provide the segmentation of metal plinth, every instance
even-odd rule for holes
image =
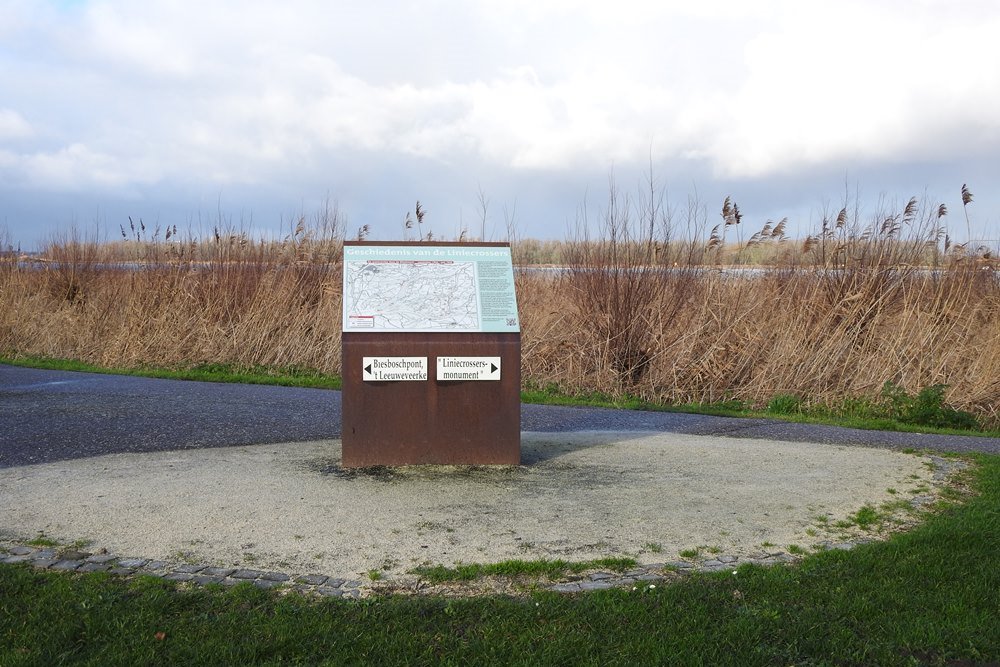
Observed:
[[[342,339],[343,409],[342,462],[343,467],[393,466],[423,464],[518,465],[520,461],[520,333],[369,333],[345,332]],[[438,381],[435,377],[437,356],[447,357],[476,356],[501,358],[501,379],[497,381]],[[427,357],[428,379],[424,381],[378,382],[363,380],[363,357]]]

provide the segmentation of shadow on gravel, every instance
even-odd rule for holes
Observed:
[[[364,479],[389,483],[413,479],[466,479],[484,481],[510,479],[534,466],[552,461],[569,454],[597,447],[609,447],[650,434],[642,432],[577,432],[572,434],[564,433],[531,433],[522,438],[521,455],[521,464],[517,466],[495,465],[448,465],[372,466],[356,468],[345,468],[341,466],[339,457],[314,461],[309,467],[312,471],[350,481]]]

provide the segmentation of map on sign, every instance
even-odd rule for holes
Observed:
[[[489,246],[345,246],[343,285],[343,331],[414,332],[492,332],[519,331],[512,267],[509,247]]]
[[[479,315],[474,262],[385,260],[349,261],[345,268],[345,281],[351,295],[350,312],[354,313],[350,322],[351,328],[393,329],[402,331],[425,330],[454,330],[477,331],[479,326]]]

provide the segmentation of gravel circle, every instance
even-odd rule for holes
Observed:
[[[339,467],[340,446],[336,440],[103,456],[0,469],[0,538],[29,540],[40,533],[61,543],[97,544],[111,552],[158,560],[299,573],[319,572],[349,579],[365,578],[374,570],[389,578],[403,577],[416,566],[543,558],[580,561],[609,557],[633,557],[643,564],[677,559],[689,550],[745,558],[845,539],[833,526],[861,508],[932,492],[941,483],[927,457],[881,449],[659,433],[524,433],[522,466],[415,466],[348,471]]]

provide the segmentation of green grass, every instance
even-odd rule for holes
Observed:
[[[582,562],[568,562],[560,559],[552,560],[509,560],[493,564],[463,564],[452,568],[439,565],[435,566],[423,566],[415,568],[411,571],[432,583],[440,583],[454,581],[468,581],[487,576],[497,576],[514,578],[522,576],[534,578],[558,579],[570,574],[575,574],[589,570],[606,570],[621,572],[637,566],[636,560],[631,558],[604,558]]]
[[[39,536],[27,541],[28,545],[39,547],[53,547],[58,546],[58,542],[41,534],[37,535]]]
[[[854,523],[863,530],[869,530],[877,524],[880,520],[880,515],[875,508],[869,505],[866,505],[861,508],[851,517]]]
[[[526,387],[521,393],[521,401],[528,403],[582,407],[601,407],[621,409],[706,414],[720,416],[758,416],[762,413],[750,411],[741,401],[726,401],[710,404],[689,404],[669,405],[652,402],[633,396],[613,397],[599,392],[577,393],[571,394],[565,393],[555,384],[543,388],[535,387]]]
[[[0,665],[95,664],[516,664],[909,665],[988,664],[1000,661],[1000,571],[993,556],[1000,551],[1000,457],[980,455],[972,481],[976,494],[963,505],[952,505],[929,517],[923,525],[883,542],[807,555],[797,566],[765,568],[746,564],[733,572],[691,575],[671,584],[566,596],[540,592],[521,599],[496,596],[459,599],[396,596],[357,601],[315,600],[241,585],[235,588],[188,588],[156,579],[125,580],[100,574],[81,575],[36,571],[24,565],[0,565]]]
[[[26,356],[0,356],[0,363],[18,366],[52,370],[73,371],[195,381],[272,385],[332,389],[341,389],[341,377],[323,374],[311,369],[293,367],[283,368],[260,367],[241,368],[228,364],[201,364],[186,368],[164,368],[148,366],[129,368],[111,368],[94,365],[70,359]]]
[[[786,396],[775,397],[764,409],[756,409],[742,401],[732,400],[708,404],[690,404],[668,405],[651,402],[634,396],[614,397],[597,392],[578,394],[564,394],[557,385],[543,387],[529,387],[520,393],[522,401],[527,403],[701,414],[727,417],[773,419],[791,422],[840,426],[855,429],[988,437],[1000,438],[1000,431],[979,428],[974,422],[952,414],[948,409],[933,403],[941,398],[937,387],[932,387],[911,398],[914,404],[905,415],[914,420],[928,419],[920,424],[893,416],[892,409],[870,401],[852,400],[846,401],[840,406],[805,409],[801,400]],[[942,414],[951,419],[942,418],[937,423],[950,423],[951,427],[932,424]]]
[[[956,426],[964,424],[964,428],[951,428],[926,424],[916,424],[885,416],[876,416],[878,408],[871,401],[849,400],[838,408],[821,408],[805,411],[799,399],[785,395],[775,397],[764,410],[758,410],[740,401],[722,401],[717,403],[668,405],[650,402],[634,396],[612,397],[601,393],[565,394],[555,384],[544,387],[526,387],[521,393],[521,400],[526,403],[701,414],[728,417],[777,419],[783,421],[840,426],[859,429],[989,437],[1000,438],[1000,431],[979,429],[960,419],[949,422]],[[0,356],[0,363],[25,367],[198,381],[273,385],[331,389],[341,389],[341,376],[323,374],[313,369],[258,367],[247,369],[227,364],[202,364],[187,368],[163,368],[148,366],[129,368],[107,368],[73,360],[8,354]],[[891,396],[894,405],[903,404],[910,413],[920,416],[931,415],[930,419],[952,414],[935,402],[941,399],[936,387],[929,388],[915,397],[909,397],[896,390]]]

